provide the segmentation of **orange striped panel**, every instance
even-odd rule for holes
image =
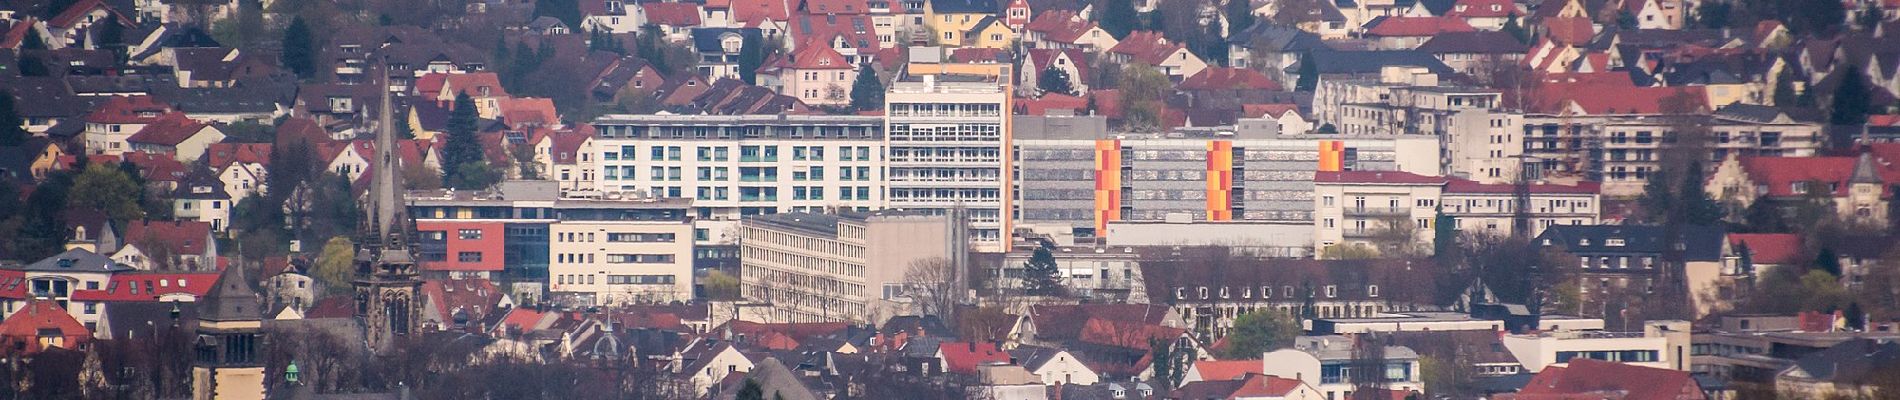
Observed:
[[[1206,189],[1206,203],[1207,219],[1211,221],[1226,221],[1232,219],[1232,202],[1230,198],[1233,183],[1232,168],[1233,164],[1232,153],[1233,147],[1231,141],[1218,140],[1209,142],[1207,148]]]
[[[1342,141],[1332,140],[1320,141],[1319,152],[1318,171],[1331,172],[1341,171],[1343,167],[1344,146]]]
[[[1106,223],[1120,219],[1121,185],[1121,152],[1119,140],[1110,139],[1095,141],[1095,159],[1094,184],[1095,191],[1094,200],[1094,223],[1098,236],[1106,234]]]

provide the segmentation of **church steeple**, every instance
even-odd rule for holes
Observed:
[[[219,399],[223,398],[260,399],[265,396],[263,359],[257,355],[266,335],[262,328],[262,305],[257,292],[245,273],[246,264],[240,261],[226,268],[203,299],[198,302],[198,320],[192,367],[193,399]]]
[[[401,163],[397,153],[393,116],[395,109],[390,98],[387,68],[378,68],[384,72],[378,88],[381,92],[375,151],[370,172],[372,177],[366,217],[356,259],[356,314],[363,326],[366,345],[376,354],[388,354],[399,337],[418,332],[421,301],[419,294],[422,282],[409,239],[414,224],[407,217],[401,197],[404,193],[400,178]]]

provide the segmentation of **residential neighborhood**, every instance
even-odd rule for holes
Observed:
[[[235,0],[0,0],[0,399],[768,399],[1195,400],[1900,399],[1900,2],[1885,0]]]

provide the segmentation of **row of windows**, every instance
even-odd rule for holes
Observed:
[[[1200,299],[1204,300],[1212,298],[1211,295],[1217,295],[1219,299],[1228,299],[1237,293],[1240,299],[1250,299],[1255,293],[1253,287],[1247,286],[1238,287],[1236,291],[1226,287],[1211,288],[1204,286],[1194,287],[1194,293]],[[1338,294],[1338,285],[1326,285],[1323,289],[1325,298],[1336,298]],[[1299,296],[1294,286],[1287,285],[1281,288],[1282,297],[1293,298]],[[1268,299],[1273,297],[1273,288],[1269,286],[1260,286],[1258,293],[1260,299]],[[1176,299],[1188,299],[1188,287],[1176,287],[1175,292]],[[1366,295],[1375,298],[1379,296],[1379,285],[1368,285]]]

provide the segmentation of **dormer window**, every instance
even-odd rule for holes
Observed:
[[[1583,239],[1579,239],[1578,245],[1581,246],[1590,246],[1590,240],[1586,238],[1581,238]]]
[[[1378,297],[1379,293],[1379,289],[1378,285],[1369,285],[1367,291],[1369,297]]]
[[[1200,299],[1209,299],[1209,291],[1207,287],[1198,287],[1198,294]]]
[[[1626,244],[1624,239],[1620,238],[1610,238],[1605,240],[1605,246],[1614,247],[1620,247]]]

